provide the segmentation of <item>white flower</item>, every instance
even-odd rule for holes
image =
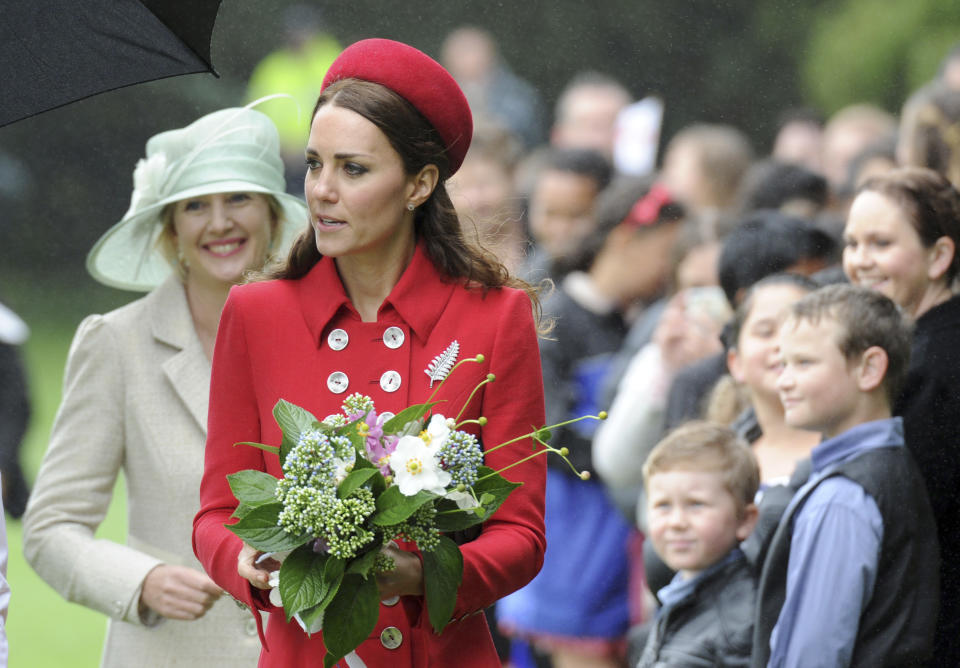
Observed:
[[[420,438],[430,447],[436,451],[443,447],[445,441],[451,432],[446,418],[439,414],[434,414],[426,428],[420,434]]]
[[[427,444],[423,438],[414,436],[403,436],[398,442],[396,449],[390,458],[389,463],[401,493],[407,496],[412,496],[423,490],[438,494],[445,494],[446,486],[451,483],[451,475],[441,468],[438,455],[439,448]]]
[[[279,584],[279,576],[280,570],[271,571],[268,583],[271,588],[269,595],[269,600],[271,604],[278,607],[282,607],[282,601],[278,586]]]
[[[480,506],[480,504],[473,494],[454,490],[453,490],[445,494],[445,498],[455,502],[460,510],[471,510]]]
[[[337,457],[332,458],[335,468],[334,478],[337,485],[345,479],[349,472],[353,470],[356,458],[356,454],[352,451],[348,458],[344,459]]]
[[[133,194],[133,208],[137,209],[148,206],[162,199],[163,195],[162,191],[167,169],[167,160],[164,153],[156,153],[148,158],[139,160],[133,174],[134,189]]]

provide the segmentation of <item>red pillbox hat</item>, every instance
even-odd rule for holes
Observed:
[[[465,96],[452,76],[437,62],[422,52],[408,45],[390,40],[377,38],[359,41],[346,48],[331,65],[324,78],[321,91],[338,80],[354,78],[380,84],[390,89],[411,103],[435,128],[445,144],[452,174],[458,170],[470,145],[473,129],[472,114]]]

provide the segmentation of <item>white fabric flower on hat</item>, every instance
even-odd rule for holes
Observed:
[[[399,439],[396,449],[390,458],[389,464],[393,472],[401,493],[407,496],[412,496],[423,490],[438,494],[444,494],[452,479],[450,474],[440,467],[439,448],[432,444],[428,445],[422,437],[408,435]]]
[[[167,159],[165,153],[155,153],[148,158],[139,160],[133,174],[133,180],[134,188],[131,207],[135,211],[162,200],[162,190],[167,170]]]

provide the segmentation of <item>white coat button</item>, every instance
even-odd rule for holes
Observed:
[[[257,636],[257,627],[255,619],[246,619],[244,626],[245,633],[249,636]]]
[[[336,351],[343,350],[347,345],[349,341],[349,337],[346,331],[338,328],[331,331],[327,337],[327,341],[330,348]]]
[[[399,602],[400,598],[398,595],[396,595],[389,598],[381,600],[381,603],[385,606],[391,607],[396,605]]]
[[[403,637],[401,632],[397,627],[389,626],[382,631],[380,635],[381,644],[386,648],[391,650],[396,649],[402,644]]]
[[[347,376],[344,372],[337,371],[332,373],[328,376],[327,383],[328,389],[335,394],[340,394],[346,391],[349,384],[349,380]]]
[[[391,349],[396,349],[403,345],[405,338],[403,330],[396,326],[392,326],[385,330],[383,337],[384,344]]]
[[[396,371],[391,370],[383,373],[380,378],[380,388],[386,392],[395,392],[401,387],[401,375]]]

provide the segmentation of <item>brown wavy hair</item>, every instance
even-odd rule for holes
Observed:
[[[427,200],[415,210],[414,224],[416,239],[423,243],[427,255],[440,272],[451,281],[461,282],[468,287],[486,290],[501,287],[513,287],[524,290],[531,299],[536,320],[540,320],[539,289],[512,275],[492,253],[465,238],[459,218],[444,185],[451,172],[445,146],[438,132],[416,108],[397,93],[382,85],[357,79],[344,79],[329,85],[319,96],[311,117],[323,106],[332,105],[350,110],[364,117],[381,130],[401,158],[407,175],[414,175],[427,165],[435,165],[439,173],[438,184]],[[300,279],[323,257],[316,246],[312,227],[309,223],[294,243],[285,262],[261,275],[260,278]]]

